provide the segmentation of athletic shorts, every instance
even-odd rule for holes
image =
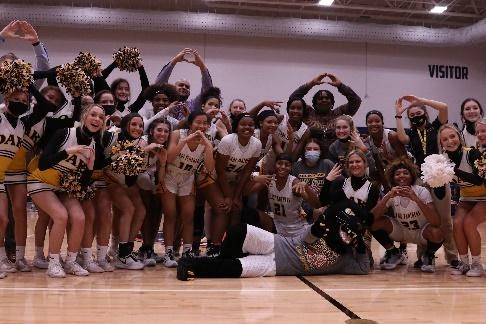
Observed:
[[[186,196],[193,195],[195,191],[194,188],[194,173],[186,173],[172,172],[169,170],[167,170],[164,180],[164,184],[168,191],[179,196]]]
[[[6,171],[5,176],[4,184],[6,185],[25,184],[27,183],[27,173],[24,169],[23,171]]]
[[[29,195],[31,195],[42,192],[46,191],[61,192],[60,188],[57,187],[37,180],[29,179],[27,183],[27,191]]]
[[[389,236],[393,240],[399,242],[404,242],[411,243],[419,245],[427,245],[427,240],[423,236],[423,232],[429,224],[425,224],[421,229],[413,230],[409,230],[402,226],[398,220],[389,216],[388,218],[391,222],[393,226],[393,229]]]
[[[0,183],[0,193],[6,193],[6,191],[4,183]]]

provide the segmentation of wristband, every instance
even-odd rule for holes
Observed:
[[[395,119],[402,119],[403,116],[397,115],[396,114]]]

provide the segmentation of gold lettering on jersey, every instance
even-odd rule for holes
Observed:
[[[419,211],[413,211],[415,212],[407,213],[403,213],[405,214],[399,213],[395,213],[396,218],[399,219],[407,220],[408,219],[414,219],[420,217],[421,217],[422,213]]]
[[[244,164],[248,162],[250,160],[248,159],[240,158],[230,157],[229,161],[235,163],[239,163]]]
[[[180,157],[185,163],[186,161],[191,162],[197,164],[200,162],[200,158],[196,158],[186,154],[182,153],[180,153]]]
[[[76,155],[72,155],[72,156],[66,159],[65,161],[77,167],[80,166],[80,165],[83,161],[79,159]]]
[[[0,144],[10,145],[18,147],[20,147],[22,139],[21,137],[16,136],[13,134],[6,136],[2,134],[1,136],[0,134]]]
[[[288,203],[292,202],[291,201],[291,199],[287,197],[284,197],[273,194],[271,194],[269,198],[272,200],[279,202]]]
[[[32,128],[28,134],[28,138],[29,137],[35,145],[36,142],[37,144],[41,137],[40,134],[35,130],[33,129]]]

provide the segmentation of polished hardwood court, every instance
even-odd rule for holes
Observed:
[[[283,277],[240,279],[199,279],[189,282],[176,281],[175,270],[158,266],[141,271],[118,270],[112,273],[92,274],[88,277],[69,276],[64,279],[52,279],[47,277],[44,271],[36,270],[30,273],[15,273],[0,281],[0,295],[2,306],[1,323],[214,323],[344,323],[351,318],[296,277]],[[381,323],[486,323],[486,277],[476,278],[450,276],[441,252],[437,255],[437,273],[427,274],[414,269],[415,247],[409,244],[409,265],[390,272],[375,270],[368,276],[344,276],[340,275],[305,277],[311,282],[359,317]],[[27,258],[32,258],[33,235],[29,233]],[[376,262],[382,253],[375,244],[373,248]],[[481,226],[481,231],[486,234],[486,226]],[[163,248],[159,244],[158,253]]]

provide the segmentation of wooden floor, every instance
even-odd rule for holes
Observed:
[[[118,270],[113,273],[95,274],[82,278],[70,276],[64,279],[52,279],[47,277],[44,271],[36,270],[31,273],[15,273],[0,281],[0,295],[2,308],[0,323],[231,323],[344,323],[351,318],[296,277],[282,277],[247,279],[200,279],[190,282],[176,281],[175,270],[158,266],[141,271]],[[376,270],[368,276],[323,276],[306,278],[357,316],[380,323],[486,323],[486,278],[450,277],[441,253],[437,260],[438,268],[436,274],[425,274],[413,269],[413,265],[401,266],[397,271],[387,272]],[[30,232],[28,242],[29,248],[28,258],[32,257],[33,236]],[[409,245],[410,264],[414,261],[415,248]],[[375,260],[382,252],[374,245]],[[480,230],[486,234],[486,225]]]

